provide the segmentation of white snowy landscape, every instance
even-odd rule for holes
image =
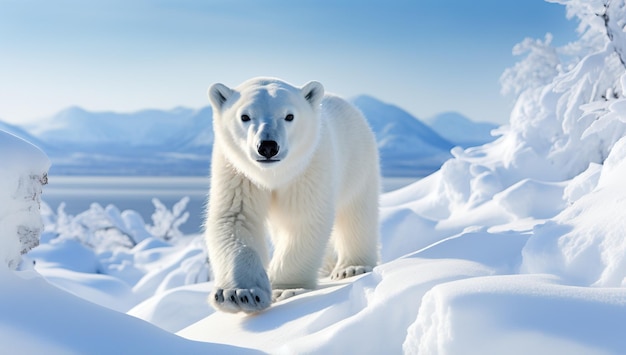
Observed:
[[[319,289],[277,303],[258,315],[216,313],[205,300],[212,286],[202,234],[182,232],[190,216],[187,197],[174,204],[153,200],[154,211],[149,218],[137,211],[96,204],[79,213],[67,213],[63,205],[52,207],[46,203],[47,172],[83,174],[81,166],[117,169],[140,157],[121,154],[134,146],[138,154],[154,153],[141,169],[155,169],[160,165],[207,172],[211,138],[209,109],[119,114],[121,122],[82,117],[97,115],[74,107],[35,127],[0,126],[32,143],[0,130],[0,149],[3,153],[0,187],[0,353],[45,354],[67,353],[88,354],[137,353],[153,354],[238,353],[303,354],[626,354],[626,3],[613,0],[607,8],[601,1],[555,1],[565,3],[569,14],[580,22],[578,41],[555,49],[548,34],[544,39],[526,39],[512,50],[522,59],[501,76],[503,90],[517,98],[508,124],[492,130],[493,142],[483,136],[485,127],[476,124],[455,132],[442,118],[429,120],[431,127],[366,95],[351,100],[364,112],[377,135],[385,176],[425,177],[405,187],[381,195],[381,264],[370,273],[338,282],[322,280]],[[178,126],[150,133],[153,114],[166,125],[168,115],[189,118]],[[477,129],[472,141],[458,133]],[[166,132],[152,143],[145,138]]]

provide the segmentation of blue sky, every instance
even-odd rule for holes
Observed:
[[[95,111],[133,111],[146,108],[168,109],[178,106],[198,108],[208,105],[206,90],[214,81],[234,86],[253,76],[277,76],[299,86],[312,79],[322,82],[328,91],[347,97],[368,94],[403,108],[422,119],[445,111],[458,111],[477,121],[507,122],[512,100],[500,95],[499,76],[518,59],[511,54],[512,47],[526,37],[543,38],[546,32],[553,33],[555,45],[574,40],[576,23],[566,19],[564,6],[537,0],[415,0],[411,1],[249,0],[245,1],[137,0],[82,1],[0,0],[0,119],[15,123],[23,123],[49,116],[67,107],[76,105]]]

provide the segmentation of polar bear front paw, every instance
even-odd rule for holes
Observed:
[[[210,297],[210,302],[215,308],[225,312],[236,313],[242,311],[246,313],[255,313],[263,310],[267,308],[271,305],[271,300],[270,293],[260,288],[243,289],[231,288],[215,288]]]
[[[371,272],[373,268],[370,266],[357,265],[359,266],[352,266],[335,268],[330,276],[331,280],[338,280],[343,279],[362,274],[369,272]]]

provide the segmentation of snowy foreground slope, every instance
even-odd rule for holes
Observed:
[[[4,131],[0,131],[0,150],[3,156],[3,168],[0,172],[0,280],[0,354],[65,354],[70,353],[87,354],[136,353],[224,353],[238,350],[237,347],[189,341],[130,316],[100,306],[73,295],[54,286],[26,264],[19,271],[15,271],[22,255],[37,245],[43,225],[40,210],[42,186],[46,183],[46,174],[50,164],[46,155],[36,147]],[[83,281],[82,289],[92,288],[94,292],[107,293],[112,284],[94,274],[83,273],[82,277],[70,277],[68,269],[62,268],[63,279],[72,281],[74,286]],[[85,264],[80,254],[66,253],[58,260],[66,266],[72,264]],[[35,249],[39,252],[46,249],[55,249],[48,244]],[[63,252],[62,248],[57,248],[46,255],[54,256],[55,252]],[[251,352],[239,348],[240,353]],[[93,285],[97,285],[101,288],[96,291]]]
[[[213,284],[204,281],[208,272],[201,236],[163,236],[155,226],[143,226],[131,211],[119,211],[114,207],[95,207],[76,217],[42,208],[46,227],[40,246],[28,253],[19,272],[0,263],[0,346],[17,353],[226,353],[265,352],[270,353],[445,354],[626,354],[626,97],[626,66],[622,56],[626,53],[624,1],[613,1],[607,10],[597,1],[564,1],[581,22],[581,40],[564,48],[551,48],[549,39],[524,41],[515,51],[529,55],[503,75],[503,85],[519,96],[508,126],[500,127],[501,138],[481,147],[453,150],[453,157],[437,172],[405,188],[381,196],[382,263],[371,273],[338,283],[323,280],[319,289],[273,305],[268,311],[252,316],[215,313],[204,300]],[[6,213],[0,216],[2,248],[15,234],[6,229]],[[112,238],[134,240],[130,245],[105,246]],[[175,221],[177,212],[159,211],[161,217]],[[3,178],[2,187],[15,183]],[[3,194],[3,202],[14,198]]]

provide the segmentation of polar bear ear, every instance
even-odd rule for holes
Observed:
[[[214,83],[208,90],[208,96],[211,103],[215,109],[222,109],[225,103],[233,93],[233,90],[224,85],[220,83]]]
[[[322,84],[316,81],[310,81],[302,87],[301,92],[304,97],[313,107],[317,107],[321,102],[324,95],[324,88]]]

